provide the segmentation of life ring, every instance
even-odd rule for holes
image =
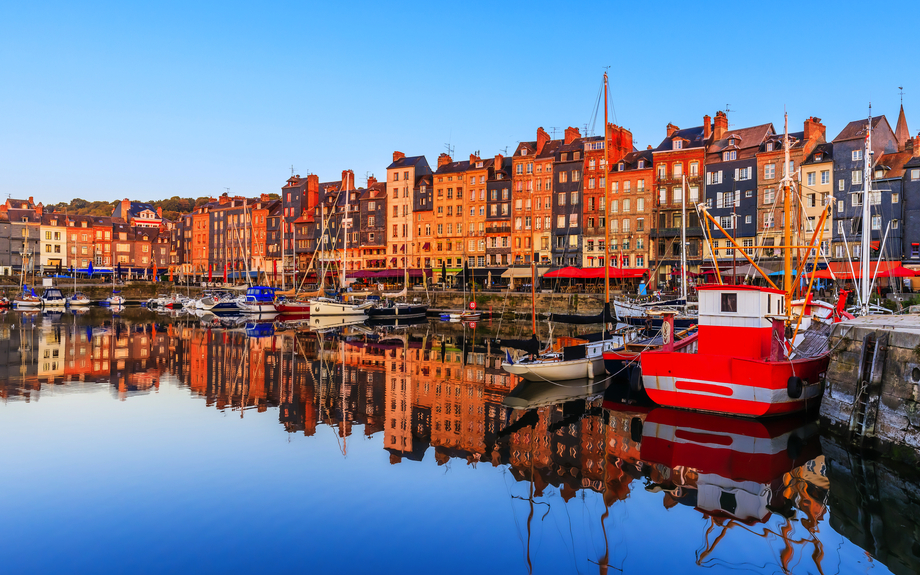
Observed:
[[[797,399],[801,397],[803,392],[804,387],[804,383],[802,379],[796,376],[793,376],[788,379],[787,384],[787,393],[789,397],[793,399]]]

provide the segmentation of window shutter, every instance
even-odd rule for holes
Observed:
[[[735,168],[734,175],[734,177],[736,181],[740,179],[740,170],[739,168]]]

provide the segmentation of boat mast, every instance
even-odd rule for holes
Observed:
[[[784,281],[785,303],[785,314],[787,318],[791,318],[792,310],[792,295],[793,289],[792,266],[792,246],[790,222],[791,218],[790,178],[789,161],[788,112],[784,116],[784,150],[783,183],[784,206],[783,210],[784,232]]]
[[[610,172],[608,130],[608,76],[605,70],[604,77],[604,153],[605,157],[604,168],[604,179],[605,183],[604,196],[605,200],[604,204],[605,240],[604,263],[605,303],[604,314],[608,313],[610,301],[609,284],[610,263],[609,259],[610,249],[610,226],[606,216],[609,212],[609,191],[610,187],[609,176]],[[606,317],[603,317],[603,322],[606,327]]]
[[[687,245],[686,238],[686,195],[687,191],[686,180],[686,174],[682,178],[681,211],[682,215],[681,222],[681,247],[680,251],[681,257],[681,285],[680,296],[684,301],[684,308],[687,309],[687,294],[686,249]]]
[[[349,222],[348,216],[349,214],[349,194],[347,190],[342,190],[345,195],[345,207],[343,221],[343,232],[344,236],[343,243],[343,250],[342,267],[340,279],[340,288],[345,289],[346,276],[347,254]]]
[[[861,315],[867,315],[869,311],[869,290],[871,282],[869,267],[869,256],[871,232],[870,217],[870,184],[872,145],[871,139],[872,133],[872,126],[871,103],[867,125],[867,133],[865,141],[863,179],[861,233],[860,266],[861,273],[860,292]]]

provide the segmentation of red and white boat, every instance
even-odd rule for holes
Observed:
[[[311,305],[309,301],[305,300],[294,300],[280,299],[275,302],[274,307],[279,313],[291,315],[305,316],[309,316]]]
[[[785,292],[767,287],[721,285],[699,286],[699,325],[695,351],[676,350],[673,338],[658,350],[643,352],[641,358],[643,384],[650,398],[659,405],[751,417],[762,417],[802,411],[818,406],[822,391],[821,380],[830,360],[827,342],[831,322],[808,316],[802,318],[796,340],[788,343],[785,336]],[[665,314],[666,319],[673,334],[673,315]],[[811,307],[803,306],[805,312]]]

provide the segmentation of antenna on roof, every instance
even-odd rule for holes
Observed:
[[[291,175],[293,178],[294,174],[294,167],[295,166],[291,165]]]
[[[737,110],[734,110],[730,109],[730,104],[726,104],[726,105],[723,111],[726,115],[726,116],[730,113],[737,112]],[[736,125],[730,122],[729,122],[728,121],[727,126],[733,126]]]
[[[230,188],[228,187],[223,188],[226,190],[226,193],[229,197],[229,194]]]
[[[453,158],[455,148],[453,145],[452,147],[450,143],[445,143],[444,145],[447,152],[447,155]]]
[[[508,152],[509,147],[507,146],[504,147],[499,150],[501,151],[503,156],[506,156]]]
[[[903,86],[898,86],[899,90],[901,106],[903,106],[903,94],[904,94],[903,90]]]
[[[552,126],[548,128],[552,131],[552,139],[555,139],[555,134],[557,130],[562,129],[558,127],[552,127]]]

